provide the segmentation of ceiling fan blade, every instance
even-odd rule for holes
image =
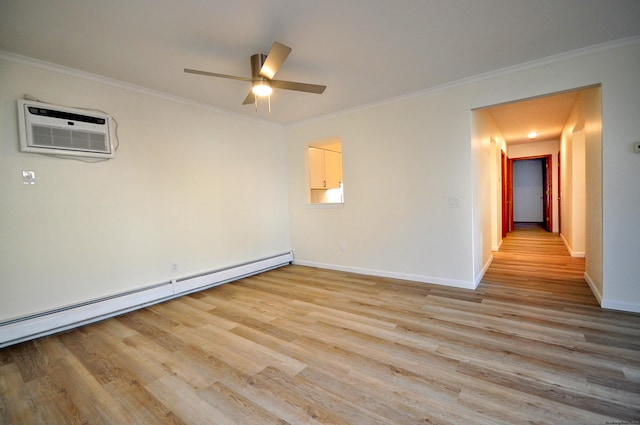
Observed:
[[[290,53],[292,49],[278,42],[274,42],[269,53],[268,54],[260,71],[260,75],[269,79],[273,78],[282,64]]]
[[[271,87],[275,88],[291,90],[312,93],[318,94],[322,94],[325,90],[327,86],[321,85],[312,84],[304,83],[287,81],[279,80],[270,80]]]
[[[251,104],[255,103],[255,94],[251,91],[249,91],[249,93],[245,99],[242,104],[244,105]]]
[[[222,78],[238,80],[251,82],[253,80],[250,78],[242,77],[223,74],[221,74],[210,72],[191,69],[185,68],[184,71],[185,73],[189,73],[202,75]]]

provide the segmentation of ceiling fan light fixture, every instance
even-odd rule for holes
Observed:
[[[253,84],[252,88],[252,92],[257,96],[262,97],[271,95],[273,90],[271,86],[265,81],[260,81]]]
[[[242,104],[244,105],[255,104],[257,111],[258,98],[268,98],[270,112],[270,97],[273,91],[273,87],[283,89],[311,93],[322,94],[327,86],[313,84],[272,79],[291,51],[291,48],[280,43],[274,42],[267,56],[259,53],[251,56],[250,60],[251,64],[251,78],[216,73],[186,68],[183,69],[187,73],[199,74],[207,76],[237,80],[243,81],[251,83],[251,90],[246,97]]]

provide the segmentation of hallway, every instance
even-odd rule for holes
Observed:
[[[559,308],[571,305],[600,308],[595,297],[584,279],[585,259],[570,256],[559,234],[546,232],[540,225],[534,224],[517,223],[515,230],[507,235],[499,251],[493,253],[494,260],[479,286],[479,291],[497,292],[493,295],[498,297],[501,292],[507,297],[518,296],[521,303],[526,300],[527,304],[548,307],[555,306]]]

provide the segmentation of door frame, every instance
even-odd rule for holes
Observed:
[[[506,202],[506,206],[509,210],[508,216],[509,220],[509,231],[514,230],[513,203],[513,161],[539,159],[543,159],[543,168],[542,172],[543,182],[543,222],[545,230],[549,232],[553,232],[553,224],[552,220],[553,214],[553,205],[552,198],[553,194],[552,175],[552,154],[541,155],[515,158],[508,158],[507,175],[507,188],[508,190]],[[505,207],[503,204],[503,211]]]
[[[558,232],[560,235],[562,231],[561,224],[561,174],[561,151],[558,151],[557,158],[557,181],[558,179],[557,188],[557,192],[556,196],[558,203],[557,202],[558,216]]]

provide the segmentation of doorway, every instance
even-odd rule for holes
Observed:
[[[537,156],[550,155],[552,159],[550,170],[551,177],[547,182],[548,187],[553,182],[553,190],[544,190],[541,196],[549,202],[549,212],[543,220],[551,231],[544,232],[550,237],[557,234],[569,252],[571,257],[584,257],[590,259],[584,274],[590,276],[594,292],[601,294],[602,290],[596,283],[602,281],[602,200],[602,115],[601,86],[595,85],[573,90],[478,108],[473,111],[473,133],[472,142],[477,163],[477,183],[476,192],[479,206],[474,236],[478,242],[474,246],[474,252],[480,265],[498,251],[513,229],[510,211],[514,205],[510,200],[509,180],[504,178],[504,174],[514,162],[513,158],[519,159]],[[484,234],[491,234],[491,243],[485,243]],[[490,186],[485,187],[481,182],[491,182]],[[482,269],[477,266],[477,272],[482,274]]]
[[[509,170],[513,158],[519,159],[551,156],[551,164],[546,165],[543,177],[547,177],[547,187],[540,196],[545,203],[543,219],[536,218],[547,231],[562,234],[572,246],[575,239],[587,236],[583,217],[588,209],[570,196],[562,196],[563,192],[568,195],[578,193],[576,185],[585,184],[585,173],[578,177],[575,165],[586,160],[577,158],[580,149],[586,153],[586,146],[590,146],[590,158],[599,159],[597,150],[600,142],[596,133],[592,132],[590,142],[581,144],[579,140],[579,130],[584,129],[586,120],[592,122],[592,128],[598,128],[601,117],[598,106],[600,88],[596,86],[566,91],[482,108],[477,115],[481,128],[486,129],[495,145],[490,144],[491,149],[498,149],[507,156],[495,161],[496,172],[492,168],[494,161],[489,167],[490,172],[499,179],[506,193],[494,191],[496,197],[489,199],[488,206],[497,201],[497,213],[491,216],[492,247],[500,246],[501,241],[513,228],[513,200],[508,197],[511,193],[508,181],[502,173]],[[516,218],[516,221],[532,220]],[[562,220],[562,232],[559,226]]]
[[[508,167],[507,182],[513,193],[506,198],[512,200],[513,213],[507,215],[514,221],[508,226],[511,230],[519,225],[528,224],[533,225],[537,224],[548,232],[553,232],[553,215],[552,198],[553,194],[552,175],[552,155],[547,155],[532,157],[514,158],[512,167]]]

